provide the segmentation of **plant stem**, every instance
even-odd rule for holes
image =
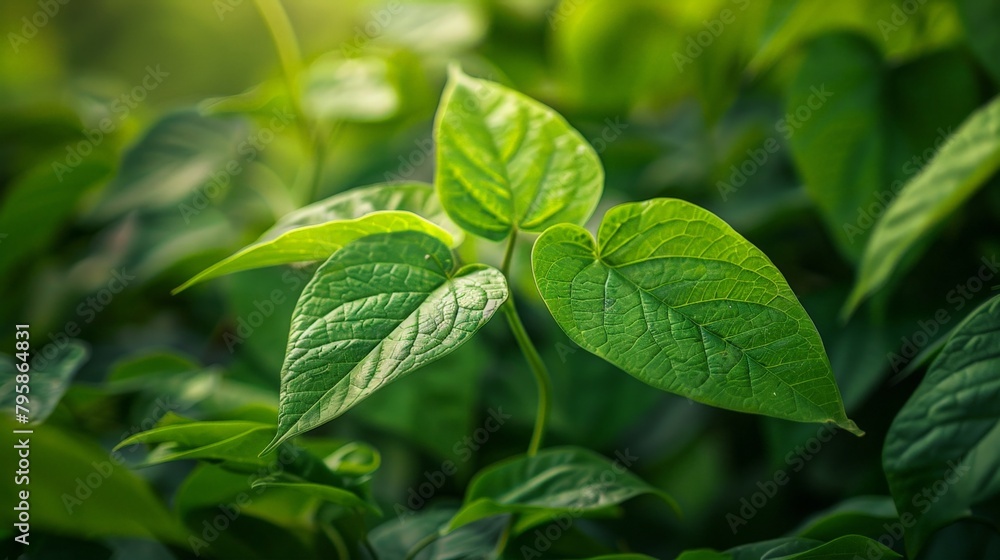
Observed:
[[[294,29],[280,0],[255,0],[256,6],[272,37],[281,65],[284,80],[304,150],[310,156],[310,162],[305,168],[305,177],[301,179],[302,191],[300,196],[302,204],[307,204],[315,198],[322,175],[322,165],[325,152],[324,131],[308,117],[302,105],[297,85],[297,81],[302,69],[301,53]]]
[[[512,332],[534,375],[538,389],[539,397],[536,420],[527,455],[532,457],[537,453],[541,446],[551,402],[551,381],[547,369],[538,352],[527,333],[520,318],[511,295],[503,306],[506,315]]]
[[[518,232],[516,228],[513,228],[508,238],[508,241],[500,270],[504,275],[504,276],[509,278],[510,274],[509,271],[517,239]]]

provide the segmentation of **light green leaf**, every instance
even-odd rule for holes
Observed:
[[[805,107],[811,116],[800,120],[797,130],[788,125],[789,145],[808,192],[815,201],[830,233],[843,254],[853,261],[860,256],[868,231],[855,226],[860,208],[868,208],[876,191],[885,188],[885,146],[887,142],[882,105],[884,84],[881,54],[871,42],[861,36],[843,33],[823,36],[810,45],[786,100],[786,112],[793,114]]]
[[[43,423],[55,409],[68,388],[75,374],[89,358],[90,353],[89,348],[83,341],[70,340],[50,359],[46,359],[44,367],[39,367],[36,360],[32,364],[29,391],[26,395],[30,401],[27,407],[30,411],[29,416],[31,426]],[[20,373],[15,366],[17,362],[5,355],[0,355],[0,379],[4,380],[0,386],[0,408],[14,412],[18,393],[15,389],[16,384],[16,376]]]
[[[488,467],[474,477],[467,491],[464,505],[452,519],[448,527],[450,531],[487,517],[509,513],[529,514],[533,515],[549,513],[553,516],[564,514],[579,516],[601,512],[642,494],[653,494],[662,498],[677,511],[678,507],[671,497],[649,485],[630,472],[621,459],[611,461],[586,449],[570,447],[545,449],[534,456],[517,457]]]
[[[831,422],[858,435],[863,433],[847,418],[819,333],[778,270],[763,253],[716,216],[692,204],[674,199],[655,199],[647,202],[624,204],[609,210],[601,225],[597,243],[587,230],[571,225],[555,226],[539,237],[533,249],[532,266],[540,294],[559,325],[574,342],[652,386],[714,406],[805,422]]]
[[[447,354],[466,342],[487,322],[508,296],[506,281],[498,270],[482,265],[472,265],[453,272],[454,262],[449,247],[439,238],[419,232],[396,232],[360,238],[333,255],[320,267],[302,293],[293,313],[291,332],[282,373],[278,432],[269,449],[289,438],[336,418],[385,384]]]
[[[908,183],[888,207],[874,229],[865,249],[855,287],[845,306],[845,314],[850,314],[869,295],[883,286],[897,270],[906,255],[918,245],[922,238],[940,224],[976,192],[1000,167],[1000,96],[969,117],[922,171]]]
[[[415,181],[381,183],[355,188],[311,204],[287,214],[261,236],[258,242],[273,240],[292,229],[322,224],[333,221],[354,219],[379,211],[394,210],[412,212],[432,222],[449,232],[454,240],[453,247],[461,243],[464,236],[463,231],[449,219],[436,195],[433,185]]]
[[[859,558],[876,558],[888,560],[902,557],[877,541],[858,535],[847,535],[828,542],[806,551],[788,555],[780,555],[769,554],[765,557],[775,560],[855,560]]]
[[[407,231],[421,232],[434,237],[449,246],[453,244],[453,239],[447,231],[413,213],[401,211],[379,211],[351,220],[342,220],[291,229],[270,240],[259,241],[241,250],[198,274],[171,292],[176,294],[199,282],[235,272],[269,266],[326,259],[352,241],[372,234]]]
[[[125,155],[118,174],[105,190],[92,215],[102,220],[135,209],[154,209],[178,202],[211,179],[213,173],[226,173],[225,168],[230,161],[238,161],[237,146],[248,135],[248,128],[243,120],[206,117],[191,110],[168,115],[155,124]]]
[[[302,97],[304,109],[312,116],[326,120],[346,120],[360,122],[376,122],[390,118],[396,113],[400,105],[400,98],[393,82],[392,70],[385,59],[374,57],[343,59],[337,52],[321,56],[305,70],[302,77]]]
[[[558,223],[583,224],[594,212],[603,190],[603,169],[596,153],[583,137],[553,110],[519,93],[492,82],[472,78],[453,68],[434,123],[437,149],[436,186],[443,205],[453,220],[465,230],[491,240],[502,240],[513,230],[539,232]]]
[[[906,532],[907,552],[915,556],[935,530],[971,514],[970,507],[1000,493],[1000,356],[1000,297],[995,297],[974,311],[957,327],[916,391],[895,418],[887,434],[883,454],[883,465],[891,492],[904,525],[910,527]]]

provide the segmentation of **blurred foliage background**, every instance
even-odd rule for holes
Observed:
[[[990,294],[989,286],[956,292],[1000,246],[995,225],[1000,209],[996,178],[950,218],[903,275],[843,325],[837,315],[854,279],[865,240],[886,201],[929,160],[965,118],[996,95],[1000,81],[1000,7],[990,0],[705,0],[496,0],[436,2],[284,0],[302,58],[283,62],[293,74],[291,94],[268,25],[252,0],[187,2],[104,0],[7,0],[0,7],[0,181],[0,316],[5,324],[1,351],[13,355],[13,323],[31,324],[36,379],[49,374],[66,385],[36,389],[62,396],[32,441],[32,558],[193,558],[184,527],[197,532],[227,499],[225,490],[191,501],[192,461],[135,469],[143,455],[133,446],[111,455],[111,447],[170,412],[190,417],[273,419],[291,309],[310,271],[285,267],[240,273],[170,296],[170,289],[245,244],[295,208],[356,186],[391,180],[433,180],[432,121],[449,62],[458,61],[468,73],[507,84],[557,109],[596,146],[607,171],[606,195],[595,221],[614,203],[666,196],[691,200],[717,213],[771,257],[811,314],[824,338],[850,414],[869,434],[862,439],[838,433],[815,449],[818,428],[716,410],[657,392],[572,345],[538,304],[523,245],[513,268],[527,323],[554,376],[556,401],[546,444],[579,444],[611,456],[625,450],[638,458],[632,469],[680,501],[683,519],[652,498],[635,499],[616,519],[578,522],[548,555],[568,558],[625,548],[669,559],[685,548],[729,546],[792,534],[811,515],[857,496],[887,496],[880,458],[884,431],[920,378],[899,373]],[[481,337],[438,364],[401,381],[321,430],[324,437],[366,442],[382,455],[370,486],[390,523],[400,507],[415,509],[458,502],[470,476],[487,463],[522,452],[529,438],[536,399],[533,381],[505,328],[494,321]],[[310,514],[317,504],[278,493],[257,502],[202,554],[222,558],[335,558]],[[922,558],[985,558],[1000,554],[997,535],[981,524],[962,522],[940,532]],[[734,529],[729,519],[780,468],[791,480]],[[447,460],[458,466],[431,499],[408,505],[412,492]],[[494,410],[512,416],[483,443],[468,442]],[[479,240],[464,249],[498,263],[502,248]],[[296,119],[312,122],[314,141],[303,141]],[[0,488],[3,504],[14,503],[13,488],[7,479]],[[6,505],[0,534],[11,532]]]

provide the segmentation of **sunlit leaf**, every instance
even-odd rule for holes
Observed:
[[[519,93],[492,82],[472,78],[453,68],[436,117],[435,136],[437,151],[436,184],[443,206],[454,221],[465,230],[492,240],[504,239],[512,230],[540,232],[552,225],[560,223],[582,224],[592,215],[603,190],[603,169],[596,153],[583,137],[553,110]]]
[[[400,100],[391,76],[392,69],[385,59],[374,57],[343,59],[338,52],[318,58],[304,72],[302,78],[302,97],[305,110],[319,119],[368,122],[384,120],[393,116],[400,105]]]
[[[833,422],[856,435],[862,432],[847,418],[824,347],[814,325],[774,264],[760,251],[719,218],[696,206],[673,198],[613,207],[605,216],[596,242],[589,232],[577,226],[562,225],[551,228],[536,241],[531,262],[541,296],[559,325],[575,343],[654,387],[718,407],[805,422]]]
[[[319,268],[303,292],[293,314],[291,332],[282,373],[278,433],[268,450],[289,438],[334,419],[384,385],[454,350],[473,336],[508,297],[506,281],[499,271],[483,265],[467,266],[456,271],[450,249],[440,238],[415,231],[364,236],[336,253]]]

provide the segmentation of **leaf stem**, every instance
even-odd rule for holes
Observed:
[[[510,267],[514,252],[514,250],[517,240],[518,231],[515,226],[512,230],[509,236],[500,270],[504,275],[504,276],[509,278],[510,274],[509,273]]]
[[[538,352],[527,333],[520,318],[511,295],[503,306],[511,330],[535,377],[539,395],[539,399],[535,424],[528,450],[528,456],[534,456],[541,447],[547,419],[551,405],[551,381],[547,369]]]

